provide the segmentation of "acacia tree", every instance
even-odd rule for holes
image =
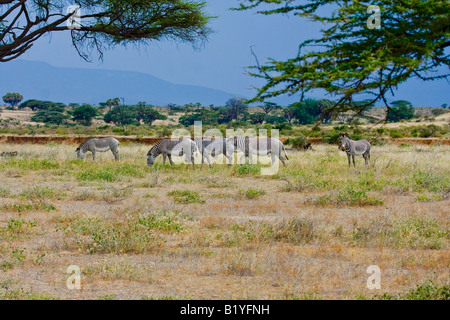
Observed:
[[[234,119],[238,120],[243,113],[244,115],[247,110],[248,106],[247,105],[243,100],[244,99],[236,98],[230,98],[226,103],[225,105],[232,119]]]
[[[18,105],[23,99],[23,96],[19,93],[7,93],[6,95],[2,97],[2,98],[4,102],[9,104],[13,107]]]
[[[280,108],[280,106],[275,103],[271,102],[265,102],[263,106],[260,106],[260,107],[265,113],[267,115],[272,111]]]
[[[189,43],[196,45],[206,40],[210,30],[207,25],[211,17],[204,13],[205,3],[188,0],[70,0],[0,0],[0,62],[12,60],[20,56],[32,47],[34,42],[44,35],[58,31],[70,31],[73,45],[81,57],[88,61],[93,52],[98,52],[100,60],[105,49],[116,45],[139,44],[163,40],[172,40]],[[78,13],[77,23],[68,26],[67,21],[74,18],[73,13],[66,9],[74,3],[80,7]]]
[[[310,39],[300,44],[297,56],[285,61],[269,60],[266,64],[253,66],[249,72],[253,76],[265,79],[266,83],[251,101],[261,101],[281,95],[299,93],[302,101],[307,92],[316,89],[325,89],[336,101],[326,112],[338,113],[350,110],[361,112],[378,101],[382,101],[390,109],[386,96],[411,77],[426,81],[449,78],[450,57],[447,49],[450,45],[450,8],[448,0],[400,0],[396,1],[386,0],[354,1],[338,0],[334,1],[324,0],[312,1],[290,0],[241,0],[241,7],[236,10],[262,9],[258,12],[265,15],[289,13],[323,23],[325,27],[321,31],[321,38]],[[381,25],[379,29],[372,29],[367,26],[371,14],[368,10],[369,5],[377,5],[380,11]],[[352,104],[358,94],[368,94],[372,96],[365,104]]]

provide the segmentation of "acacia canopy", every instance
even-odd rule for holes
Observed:
[[[12,60],[18,57],[32,47],[34,42],[44,35],[58,31],[70,32],[73,45],[81,57],[88,60],[93,52],[98,53],[101,60],[104,50],[116,45],[137,44],[147,43],[152,41],[171,40],[190,43],[195,46],[206,40],[210,32],[207,25],[211,17],[204,13],[205,3],[187,0],[44,0],[0,0],[0,62]],[[77,24],[67,25],[68,19],[73,19],[73,11],[67,10],[72,5],[79,6]]]
[[[389,93],[393,94],[398,85],[411,78],[417,78],[426,81],[448,78],[449,74],[450,60],[448,48],[450,44],[450,2],[446,0],[407,0],[335,1],[323,0],[315,1],[293,0],[241,0],[241,6],[235,10],[246,10],[257,9],[260,14],[268,15],[277,14],[288,14],[323,23],[320,38],[307,40],[300,44],[297,56],[285,61],[270,59],[264,64],[251,67],[249,74],[265,80],[265,85],[259,89],[252,101],[262,101],[284,94],[300,94],[301,100],[308,91],[322,88],[337,101],[326,112],[336,113],[352,110],[360,113],[380,100],[390,109],[386,97]],[[373,12],[367,12],[370,5],[378,6],[381,19],[380,28],[369,29],[367,22]],[[354,104],[355,96],[360,94],[371,95],[366,104]]]

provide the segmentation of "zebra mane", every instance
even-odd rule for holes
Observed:
[[[162,139],[149,150],[148,154],[157,155],[161,154],[160,153],[159,147],[163,140],[164,142],[164,139],[163,139]]]
[[[89,142],[93,139],[95,139],[91,137],[91,138],[88,139],[82,143],[79,147],[80,150],[84,150],[83,149],[88,143]]]

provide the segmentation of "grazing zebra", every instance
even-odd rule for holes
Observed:
[[[173,166],[172,155],[179,156],[186,155],[186,162],[191,162],[195,169],[194,158],[194,152],[198,152],[198,148],[194,141],[188,138],[172,139],[167,138],[160,141],[154,146],[150,149],[147,155],[147,166],[152,166],[154,163],[156,158],[161,154],[163,155],[163,162],[165,165],[166,157],[168,157],[170,162],[171,166]]]
[[[201,167],[203,167],[204,162],[204,158],[206,158],[210,168],[212,167],[209,156],[212,155],[216,159],[221,154],[228,158],[228,164],[231,165],[232,161],[232,151],[227,154],[227,138],[217,138],[215,139],[208,139],[196,140],[197,146],[199,147],[202,157]]]
[[[282,142],[275,138],[265,138],[243,137],[236,137],[227,139],[227,144],[228,150],[232,150],[235,152],[241,152],[245,153],[241,157],[239,163],[244,163],[242,159],[246,156],[250,157],[249,158],[249,163],[253,164],[252,157],[253,154],[261,155],[271,155],[271,162],[273,167],[276,155],[280,159],[284,166],[286,166],[284,159],[281,153],[283,149],[285,157],[288,161],[289,159],[287,155],[286,150]]]
[[[350,139],[348,133],[339,133],[339,148],[347,153],[349,167],[351,166],[351,162],[350,157],[352,157],[353,163],[356,168],[355,161],[355,155],[362,155],[365,161],[365,165],[367,165],[370,158],[370,154],[371,144],[366,140],[359,140],[357,141]]]
[[[87,140],[80,145],[76,150],[78,159],[83,160],[86,152],[90,151],[92,154],[94,161],[97,150],[99,152],[106,152],[111,150],[114,156],[116,161],[119,161],[120,159],[118,152],[119,142],[118,140],[112,137],[106,138],[92,138]]]

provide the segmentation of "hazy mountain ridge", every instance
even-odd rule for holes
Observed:
[[[0,64],[0,92],[3,96],[8,92],[18,92],[22,94],[25,100],[30,99],[49,100],[57,102],[69,103],[71,102],[97,104],[111,98],[117,97],[124,98],[125,104],[134,104],[141,101],[156,105],[165,105],[169,103],[174,103],[183,105],[190,102],[196,103],[222,105],[230,98],[238,95],[200,86],[175,84],[145,73],[130,71],[121,71],[97,69],[55,67],[44,62],[19,60]]]

